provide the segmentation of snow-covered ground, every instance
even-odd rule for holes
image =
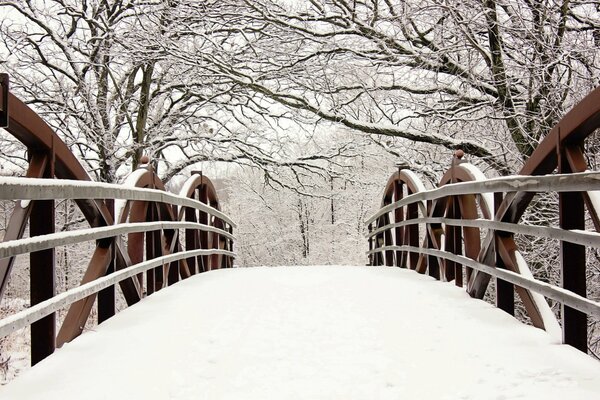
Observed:
[[[555,344],[545,332],[522,324],[484,302],[469,299],[464,291],[407,270],[379,267],[282,267],[219,270],[197,276],[152,296],[71,343],[0,390],[1,399],[337,399],[600,399],[600,363],[569,347]]]

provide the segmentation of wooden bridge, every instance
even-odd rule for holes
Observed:
[[[437,188],[428,189],[414,172],[400,168],[385,185],[381,210],[368,219],[368,265],[400,268],[354,268],[276,269],[231,269],[234,265],[234,221],[220,210],[216,189],[208,178],[200,173],[192,174],[179,193],[168,193],[150,164],[145,164],[120,185],[93,182],[70,150],[41,118],[8,90],[8,76],[1,76],[0,124],[28,148],[29,166],[24,178],[0,177],[0,200],[15,200],[14,210],[0,249],[0,301],[17,255],[30,254],[30,308],[0,320],[0,338],[30,326],[32,364],[38,363],[81,334],[95,304],[100,332],[120,331],[132,329],[127,343],[102,345],[102,335],[85,334],[6,388],[6,398],[22,398],[36,379],[48,386],[40,389],[56,398],[103,398],[114,392],[110,382],[131,373],[131,393],[146,393],[149,398],[202,398],[203,387],[193,368],[211,369],[204,362],[219,364],[223,375],[243,367],[230,360],[225,367],[220,364],[224,353],[213,354],[197,341],[225,338],[245,342],[237,348],[242,353],[257,346],[269,354],[252,328],[281,333],[276,340],[303,344],[293,351],[307,351],[313,375],[300,373],[300,381],[277,385],[280,391],[268,392],[260,374],[250,376],[238,392],[216,387],[229,384],[222,380],[210,387],[223,397],[250,398],[254,387],[263,397],[286,397],[336,398],[336,386],[358,387],[361,376],[339,366],[354,359],[331,360],[338,346],[394,354],[384,368],[403,369],[402,377],[392,375],[379,382],[384,388],[405,385],[405,391],[394,391],[390,396],[341,391],[339,398],[389,397],[419,394],[417,383],[424,384],[423,374],[449,384],[465,376],[440,348],[464,349],[453,354],[482,359],[495,346],[522,361],[498,360],[498,370],[520,368],[515,362],[528,363],[529,370],[569,366],[565,376],[554,384],[577,383],[562,391],[547,384],[542,392],[525,391],[519,394],[545,393],[587,399],[600,395],[600,363],[581,353],[574,355],[573,347],[587,353],[588,319],[600,320],[600,302],[587,297],[586,249],[600,249],[600,172],[588,171],[584,150],[586,141],[600,126],[600,88],[593,91],[548,133],[517,176],[488,179],[474,166],[464,161],[459,149],[449,170],[442,177]],[[555,285],[534,277],[514,238],[517,234],[560,241],[561,285]],[[493,340],[478,342],[474,349],[468,347],[475,336],[496,337],[494,330],[506,335],[526,327],[514,321],[506,326],[506,314],[459,296],[452,285],[432,286],[433,280],[421,274],[465,288],[470,297],[482,299],[493,282],[497,307],[514,316],[516,299],[521,302],[534,328],[526,328],[527,345],[540,351],[525,350],[516,339],[511,348]],[[86,242],[95,243],[80,287],[56,294],[55,247]],[[521,219],[537,193],[558,193],[559,227],[527,225]],[[75,200],[90,227],[72,232],[55,232],[55,202],[59,199]],[[140,340],[140,349],[126,356],[146,360],[145,373],[101,367],[86,371],[87,356],[119,364],[119,354]],[[194,360],[180,378],[165,379],[151,359],[174,348],[169,369],[187,357]],[[333,373],[331,387],[312,397],[305,386],[323,374]],[[276,358],[252,353],[262,368],[292,367],[284,362],[285,354],[275,351]],[[397,348],[394,340],[362,346],[367,329],[372,338],[393,333],[397,341],[418,346]],[[128,305],[143,303],[114,318],[117,286]],[[494,372],[483,367],[481,374],[469,368],[468,385]],[[324,320],[336,321],[336,314],[348,320],[341,328],[319,326]],[[417,360],[421,352],[430,365],[406,363],[406,353]],[[495,319],[469,324],[483,309]],[[449,334],[462,323],[469,327],[470,335]],[[64,369],[66,359],[76,373],[75,386]],[[354,308],[370,322],[366,325],[352,316]],[[425,345],[441,340],[437,354]],[[404,313],[418,320],[415,326],[405,323]],[[430,388],[431,399],[448,393]],[[57,311],[67,308],[66,317],[57,322]],[[558,314],[551,309],[549,301],[562,305]],[[289,326],[287,319],[298,317],[298,325]],[[194,330],[210,327],[211,336]],[[79,364],[71,354],[82,352]],[[457,361],[457,365],[467,368],[468,362]],[[242,321],[230,321],[230,316],[239,316]],[[274,307],[279,301],[289,309]],[[530,344],[534,336],[541,345]],[[555,346],[556,340],[570,346]],[[231,271],[206,272],[226,268]]]

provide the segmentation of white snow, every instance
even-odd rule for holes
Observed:
[[[401,172],[407,176],[411,180],[417,191],[415,192],[423,192],[427,191],[427,189],[417,174],[410,170],[406,169],[402,169]],[[418,205],[422,215],[425,216],[427,215],[427,210],[426,201],[418,201]]]
[[[542,318],[545,330],[548,334],[556,343],[560,343],[562,339],[562,329],[556,317],[550,308],[545,298],[541,294],[531,291],[531,297],[537,308]],[[516,251],[515,254],[516,265],[520,274],[527,278],[534,279],[534,277],[525,259],[522,255],[520,251]]]
[[[407,270],[382,267],[282,267],[218,270],[198,275],[151,296],[77,339],[0,390],[0,399],[11,399],[345,399],[597,399],[600,395],[600,363],[568,346],[553,344],[552,338],[545,332],[522,324],[503,312],[481,301],[470,299],[463,290]]]
[[[459,164],[459,167],[464,169],[473,177],[474,181],[478,182],[487,181],[488,179],[482,171],[472,164],[468,163]],[[481,201],[480,207],[485,208],[485,212],[493,218],[494,214],[494,193],[481,193],[480,197]]]

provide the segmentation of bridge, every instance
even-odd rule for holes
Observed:
[[[177,194],[167,192],[148,160],[121,185],[93,182],[71,151],[39,116],[9,91],[7,76],[1,76],[0,125],[28,148],[29,166],[24,177],[0,177],[0,200],[16,201],[0,250],[0,301],[18,255],[30,255],[30,307],[0,320],[0,338],[30,328],[32,369],[0,391],[1,398],[46,398],[259,398],[400,398],[596,398],[600,392],[600,364],[588,354],[589,320],[600,320],[600,303],[587,294],[588,250],[600,248],[600,173],[588,170],[584,150],[586,141],[600,126],[600,88],[590,93],[549,132],[516,176],[488,178],[457,150],[452,164],[436,188],[428,189],[414,172],[401,167],[386,183],[380,210],[367,219],[368,265],[361,267],[234,268],[235,221],[221,211],[215,185],[201,173],[193,173]],[[534,277],[515,236],[550,238],[560,243],[560,285]],[[55,247],[80,243],[93,244],[81,286],[56,294]],[[530,225],[521,220],[538,193],[558,193],[559,227]],[[72,232],[55,232],[55,200],[75,200],[90,227]],[[96,306],[98,326],[82,335]],[[477,300],[492,292],[496,308]],[[531,327],[513,318],[520,307]],[[128,307],[117,314],[116,299],[120,295]]]

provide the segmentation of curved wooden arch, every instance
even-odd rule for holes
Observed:
[[[53,178],[91,181],[90,177],[69,148],[37,113],[8,91],[8,75],[2,74],[0,81],[3,90],[0,90],[0,104],[4,105],[1,111],[6,121],[5,130],[28,148],[29,166],[26,176],[36,178]],[[112,224],[113,220],[110,211],[104,202],[99,200],[77,199],[76,202],[91,227],[106,226]],[[35,202],[28,202],[26,208],[17,203],[10,220],[4,240],[13,240],[22,237]],[[15,258],[0,259],[0,300],[6,286]],[[125,262],[126,258],[121,253],[117,256],[121,262]],[[136,296],[127,296],[131,298]]]
[[[497,246],[503,250],[499,252],[500,260],[486,259],[486,252],[481,250],[489,245],[494,235],[488,235],[488,241],[481,242],[480,229],[473,227],[445,226],[445,250],[458,255],[462,254],[461,244],[463,240],[465,256],[488,265],[498,263],[503,267],[523,275],[531,276],[531,272],[525,263],[515,261],[519,257],[517,247],[513,238],[502,238],[498,240]],[[433,217],[445,216],[449,218],[468,219],[472,220],[478,218],[478,208],[484,218],[492,219],[494,212],[494,199],[491,194],[473,194],[456,196],[447,198],[447,205],[442,209],[434,207]],[[522,300],[528,315],[534,325],[540,328],[555,330],[559,322],[548,318],[553,314],[544,298],[524,288],[517,287],[516,291]],[[451,183],[487,180],[485,175],[472,164],[463,163],[455,158],[453,165],[443,176],[439,186]],[[490,279],[489,275],[466,268],[467,291],[472,297],[483,298],[485,291],[474,289],[484,282],[486,289]],[[440,260],[445,277],[448,281],[455,279],[457,285],[462,287],[462,269],[460,265],[448,260]],[[513,244],[505,241],[513,240]]]
[[[430,246],[439,250],[444,249],[458,255],[463,255],[463,239],[465,256],[477,261],[481,248],[480,229],[476,227],[463,227],[440,223],[428,224],[428,235],[430,239]],[[439,199],[432,203],[429,217],[438,218],[461,219],[473,220],[479,218],[480,211],[484,218],[491,218],[493,214],[493,197],[481,194],[475,195],[467,195],[451,196]],[[486,180],[485,175],[473,165],[465,162],[460,158],[455,156],[451,167],[440,180],[439,187],[452,183],[468,182]],[[455,280],[457,286],[463,286],[462,266],[452,261],[438,258],[430,260],[437,264],[443,278],[447,281]],[[473,271],[467,267],[466,272],[467,282],[471,277]],[[424,273],[425,262],[419,272]]]
[[[128,242],[127,251],[133,265],[146,260],[174,253],[180,251],[178,236],[178,230],[170,229],[158,230],[160,231],[138,232],[128,234]],[[135,200],[125,201],[120,209],[120,213],[117,217],[120,223],[154,222],[161,221],[176,221],[176,212],[168,204]],[[186,262],[183,260],[146,272],[146,294],[150,294],[191,275]],[[166,187],[150,167],[142,167],[128,177],[126,185],[133,187],[155,189],[164,191]],[[139,287],[143,286],[143,277],[138,275]]]
[[[592,91],[557,123],[537,147],[521,169],[518,175],[543,175],[551,173],[555,170],[566,173],[573,172],[585,172],[588,166],[583,153],[584,140],[600,127],[600,87]],[[496,218],[501,221],[514,223],[520,220],[535,193],[525,192],[520,192],[511,196],[507,196],[499,207]],[[590,210],[597,231],[600,231],[600,221],[598,217],[600,210],[600,204],[590,199],[589,194],[585,193],[584,199]]]
[[[9,91],[7,74],[0,74],[0,126],[27,147],[29,160],[27,177],[40,178],[54,178],[85,181],[92,180],[70,149],[38,115]],[[116,270],[124,269],[142,261],[181,251],[178,229],[161,229],[128,234],[127,246],[118,238],[111,237],[99,239],[80,284],[91,282]],[[54,352],[55,346],[60,346],[76,337],[82,332],[97,297],[98,300],[98,322],[102,321],[115,314],[115,298],[114,287],[110,286],[71,305],[57,335],[55,330],[56,322],[54,313],[31,324],[32,346],[32,365]],[[178,212],[176,206],[161,202],[106,200],[74,199],[91,228],[113,225],[115,220],[119,223],[135,222],[178,221]],[[30,236],[46,235],[54,232],[54,200],[37,200],[24,202],[17,201],[3,241],[21,239],[29,220]],[[118,281],[128,305],[138,302],[143,296],[191,275],[186,260],[182,259],[147,271],[146,290],[141,276],[129,278]],[[31,269],[31,306],[55,296],[55,279],[54,248],[30,253],[31,263],[37,266]],[[150,167],[135,170],[124,185],[140,188],[149,188],[165,191],[164,185]],[[207,204],[215,208],[219,206],[218,196],[212,183],[207,177],[201,177],[199,183],[204,189]],[[14,257],[0,259],[0,300],[6,286],[14,261]],[[227,225],[228,240],[221,248],[219,237],[215,236],[215,249],[223,248],[232,249],[232,226]],[[233,254],[226,252],[227,256],[214,262],[215,268],[232,265]],[[215,217],[210,222],[215,227],[224,227],[224,222]],[[211,250],[199,243],[194,249]],[[227,216],[216,214],[233,224]],[[115,201],[117,214],[114,219]]]
[[[519,173],[519,175],[542,175],[549,174],[556,170],[561,173],[585,172],[588,168],[583,151],[585,139],[600,127],[600,88],[596,88],[572,109],[557,123],[536,148]],[[600,232],[600,200],[594,192],[560,194],[559,209],[561,227],[565,229],[585,229],[584,220],[584,205],[587,207],[596,231]],[[586,297],[585,280],[585,247],[567,243],[563,245],[562,263],[564,287],[582,296]],[[495,216],[496,220],[511,223],[518,223],[536,193],[528,192],[508,193],[499,206]],[[501,236],[497,243],[497,250],[506,268],[518,273],[530,273],[527,266],[527,271],[521,271],[523,264],[513,234]],[[543,309],[547,308],[546,300],[527,291],[516,288],[535,326],[547,329],[548,324],[554,325],[554,321],[543,318]],[[479,298],[483,297],[489,281],[489,276],[485,274],[478,274],[470,285],[470,294]],[[585,331],[587,322],[584,314],[567,308],[565,312],[573,314],[579,325],[574,330]],[[493,257],[494,247],[492,241],[487,241],[479,260],[484,260]],[[567,339],[571,334],[565,332],[566,342],[581,348],[587,347],[582,334],[576,334],[580,339]],[[568,259],[575,264],[584,265],[577,271],[571,271],[563,266]]]
[[[586,245],[598,249],[598,243],[580,239],[597,236],[585,230],[585,210],[586,206],[596,232],[600,233],[600,191],[586,191],[584,181],[596,188],[596,181],[584,179],[588,168],[584,154],[585,140],[600,127],[600,88],[596,88],[560,120],[534,151],[521,170],[519,176],[495,179],[492,183],[483,182],[435,190],[415,198],[427,200],[428,216],[415,222],[427,225],[425,241],[419,250],[422,255],[416,270],[440,278],[440,267],[442,277],[462,285],[462,263],[480,272],[467,271],[467,292],[473,297],[483,298],[492,275],[496,278],[496,305],[514,316],[514,290],[518,293],[534,326],[544,329],[557,338],[562,330],[562,342],[584,351],[588,351],[587,318],[600,312],[597,303],[586,298]],[[514,237],[516,233],[536,235],[560,242],[561,287],[556,286],[535,278],[518,248]],[[394,210],[392,188],[398,177],[393,177],[387,183],[381,209],[368,219],[370,265],[382,265],[384,253],[387,266],[392,251],[404,250],[415,251],[415,245],[404,242],[393,244],[391,230],[399,224],[389,224],[389,213]],[[519,221],[536,193],[532,190],[558,193],[559,227],[533,226],[517,227]],[[485,181],[485,176],[473,166],[455,158],[450,169],[443,176],[438,187],[457,182]],[[562,305],[562,327],[548,304],[546,297]],[[535,176],[551,174],[556,169],[561,176],[546,176],[536,180]],[[478,218],[479,211],[484,218],[494,221],[466,221]],[[486,229],[488,233],[481,242],[480,229]],[[479,193],[472,194],[474,190],[495,193],[491,195]],[[401,225],[416,224],[413,220]],[[572,174],[573,181],[564,178]],[[373,232],[373,222],[378,224]],[[459,218],[464,221],[448,221]],[[460,149],[457,156],[464,154]]]
[[[425,186],[415,173],[406,169],[400,169],[389,178],[384,191],[381,206],[383,207],[398,201],[404,197],[425,190]],[[380,247],[384,245],[395,245],[399,246],[405,244],[414,246],[418,246],[419,242],[419,224],[414,224],[395,228],[393,238],[390,229],[375,235],[376,246]],[[411,269],[416,269],[419,262],[419,254],[410,252],[398,251],[390,251],[385,251],[385,255],[378,253],[374,254],[371,263],[375,265],[400,266],[406,266]],[[405,220],[417,218],[420,210],[422,215],[426,215],[426,208],[425,204],[421,202],[394,209],[394,223],[399,223]],[[391,223],[389,213],[386,213],[376,220],[376,229],[381,228]],[[370,242],[371,249],[373,247],[372,241]]]
[[[195,173],[186,180],[179,193],[182,196],[198,200],[220,211],[220,203],[216,189],[212,181],[207,177],[199,173]],[[186,230],[185,237],[186,249],[199,248],[208,248],[232,250],[233,246],[231,241],[216,232],[212,232],[193,230]],[[202,256],[188,259],[188,263],[191,273],[202,272],[208,271],[214,269],[233,267],[233,261],[231,257],[223,256],[219,254],[215,254],[211,256]],[[178,219],[190,222],[195,222],[227,231],[231,234],[232,228],[218,217],[211,217],[205,212],[195,210],[185,207],[180,207],[178,211]]]

